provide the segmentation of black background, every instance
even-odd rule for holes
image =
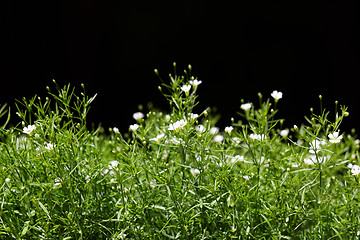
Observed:
[[[78,88],[84,83],[89,94],[99,93],[90,112],[89,120],[96,123],[102,122],[105,128],[116,126],[127,132],[128,125],[133,123],[132,113],[137,111],[137,106],[151,101],[157,106],[166,109],[167,105],[157,88],[160,83],[153,71],[156,67],[164,79],[173,71],[172,63],[176,62],[180,72],[190,63],[193,67],[193,73],[204,83],[199,87],[200,101],[198,113],[207,106],[216,106],[222,117],[219,126],[227,126],[240,108],[240,98],[257,103],[257,93],[261,91],[266,98],[275,89],[284,92],[284,97],[279,101],[280,117],[285,117],[288,126],[304,122],[303,115],[308,115],[310,106],[318,109],[319,103],[318,96],[323,94],[325,107],[333,112],[335,100],[349,107],[350,116],[346,119],[341,130],[349,130],[353,127],[358,128],[360,119],[359,78],[359,38],[358,3],[354,1],[265,1],[239,1],[235,4],[230,4],[225,1],[188,1],[161,3],[155,1],[124,3],[129,1],[97,1],[93,0],[71,1],[29,1],[23,2],[9,0],[3,4],[6,13],[2,14],[1,55],[1,83],[0,103],[13,104],[14,100],[35,95],[45,96],[45,86],[53,87],[52,78],[61,85],[69,83]]]

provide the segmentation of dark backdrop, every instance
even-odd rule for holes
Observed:
[[[36,94],[45,95],[45,86],[54,86],[50,80],[54,79],[61,85],[69,83],[77,87],[84,82],[89,94],[99,93],[89,116],[91,121],[97,123],[102,122],[106,128],[116,126],[125,131],[133,121],[131,115],[137,110],[137,106],[151,101],[157,106],[166,109],[167,105],[157,88],[160,82],[152,71],[156,67],[164,79],[172,69],[172,62],[176,62],[181,71],[190,63],[193,67],[193,72],[203,83],[199,88],[201,107],[216,106],[222,117],[221,126],[227,125],[239,109],[241,98],[255,102],[259,91],[267,97],[275,89],[284,92],[284,97],[280,102],[281,117],[286,117],[288,126],[304,122],[303,116],[309,113],[309,107],[319,108],[318,94],[324,95],[324,106],[333,111],[335,99],[349,107],[350,116],[345,120],[342,129],[347,130],[359,126],[360,103],[358,82],[359,78],[359,40],[358,1],[273,1],[245,3],[241,0],[235,5],[217,1],[185,1],[159,4],[154,1],[127,3],[113,0],[103,1],[88,0],[56,1],[29,1],[23,2],[8,0],[4,6],[5,12],[2,16],[1,53],[1,83],[0,103],[13,103],[15,98],[30,97]]]

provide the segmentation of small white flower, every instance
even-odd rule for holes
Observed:
[[[258,161],[258,162],[261,166],[265,161],[265,157],[263,156],[261,156],[261,157]]]
[[[276,101],[282,98],[283,94],[283,93],[276,90],[274,90],[271,94],[271,95]]]
[[[352,175],[358,175],[360,172],[360,166],[356,165],[352,165],[351,167],[351,171]]]
[[[192,175],[196,176],[196,175],[200,174],[200,170],[195,168],[191,168],[190,171]]]
[[[186,121],[182,119],[183,120],[180,120],[174,123],[169,125],[168,130],[175,130],[183,128],[187,123],[187,121]]]
[[[190,91],[191,87],[191,85],[183,85],[181,88],[181,90],[185,92],[186,93],[188,93]]]
[[[214,135],[213,141],[216,142],[222,142],[224,139],[225,138],[221,135],[216,135],[215,137]]]
[[[194,79],[196,80],[190,80],[189,82],[192,86],[196,87],[202,83],[202,81],[200,80]]]
[[[10,178],[6,178],[5,181],[6,182],[10,182]]]
[[[171,118],[170,115],[166,115],[165,118],[166,121],[170,121]]]
[[[117,167],[119,163],[118,161],[114,160],[109,162],[109,167],[110,169],[117,168]]]
[[[330,134],[332,133],[328,134],[329,140],[331,143],[340,143],[341,139],[343,138],[341,134],[339,137],[339,132],[333,132],[335,133]]]
[[[180,138],[178,139],[174,137],[174,138],[169,139],[169,141],[165,141],[165,143],[169,143],[169,142],[174,144],[177,145],[184,144],[184,141]]]
[[[289,133],[289,130],[287,129],[282,130],[280,131],[280,135],[283,137],[287,137]]]
[[[321,156],[315,157],[317,156],[313,154],[312,153],[309,157],[304,159],[304,163],[305,163],[309,165],[314,165],[316,163],[324,163],[331,157],[327,156]]]
[[[243,111],[247,111],[252,107],[251,103],[245,103],[241,105],[241,109],[245,110]]]
[[[237,162],[238,161],[244,161],[244,159],[245,161],[244,156],[237,155],[235,156],[230,158],[230,163],[232,163],[232,164]]]
[[[57,178],[54,180],[55,184],[54,182],[54,187],[56,187],[60,185],[61,185],[62,182],[61,178],[57,177],[59,178]]]
[[[195,127],[195,128],[198,132],[203,133],[206,131],[206,128],[202,125],[201,124]]]
[[[321,145],[325,145],[324,144],[322,141],[315,139],[310,143],[310,148],[309,153],[313,154],[318,153],[321,149]]]
[[[161,138],[162,139],[165,135],[166,134],[162,133],[158,135],[154,138],[148,139],[151,141],[159,142]]]
[[[124,233],[120,233],[122,234],[118,235],[119,239],[124,240],[125,239],[127,235]]]
[[[45,147],[47,150],[52,150],[54,147],[55,146],[51,143],[47,143]]]
[[[248,136],[254,140],[262,141],[268,138],[267,137],[265,134],[257,134],[252,133]]]
[[[243,178],[248,181],[250,178],[249,176],[245,175],[244,174]]]
[[[26,134],[32,134],[30,133],[36,129],[36,126],[34,125],[28,125],[28,126],[23,128],[23,132]]]
[[[237,137],[233,137],[232,140],[234,142],[237,144],[240,144],[241,140],[241,139]]]
[[[191,119],[195,119],[200,115],[192,113],[191,113],[190,116]]]
[[[115,128],[114,126],[113,131],[115,134],[119,133],[119,130],[116,126]]]
[[[224,130],[226,133],[231,134],[231,133],[233,129],[233,127],[232,126],[228,126],[224,128],[226,129]]]
[[[304,161],[304,163],[310,165],[314,165],[316,161],[315,161],[311,158],[305,158]]]
[[[128,127],[133,131],[136,131],[139,127],[139,125],[137,124],[133,124]]]
[[[144,118],[144,114],[141,112],[136,112],[133,114],[133,118],[137,121],[138,120],[142,120],[140,119]]]
[[[258,134],[256,134],[252,133],[248,136],[254,140],[257,140],[258,138]]]
[[[39,138],[41,136],[37,133],[33,136],[35,136],[35,138]]]
[[[217,127],[212,127],[209,132],[211,134],[217,134],[219,132],[219,128]]]

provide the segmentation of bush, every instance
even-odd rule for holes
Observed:
[[[169,114],[153,109],[146,114],[139,112],[134,114],[134,122],[127,133],[120,133],[116,126],[106,135],[101,127],[89,129],[86,119],[90,104],[96,96],[89,98],[83,89],[79,95],[68,85],[61,88],[56,85],[56,94],[49,89],[49,97],[44,100],[39,97],[17,101],[17,109],[21,122],[14,127],[7,127],[8,117],[1,127],[0,176],[0,239],[223,239],[357,239],[360,234],[359,221],[359,142],[354,136],[340,133],[339,126],[348,113],[343,105],[335,113],[335,121],[329,121],[329,113],[322,109],[318,115],[312,111],[304,125],[290,129],[282,129],[284,120],[276,118],[277,102],[281,101],[282,93],[274,91],[266,101],[259,93],[259,107],[252,103],[242,103],[238,121],[221,131],[216,126],[216,122],[209,108],[197,114],[192,111],[197,104],[197,89],[202,82],[191,76],[190,65],[184,76],[170,75],[170,82],[163,82],[159,88],[170,104]],[[0,112],[2,118],[7,114],[5,105]]]

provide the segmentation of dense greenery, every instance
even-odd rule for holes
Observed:
[[[283,130],[283,120],[276,119],[276,106],[283,94],[274,90],[269,100],[259,94],[259,105],[243,102],[231,125],[220,132],[209,108],[197,113],[192,112],[197,103],[197,90],[202,82],[190,76],[191,66],[183,76],[170,75],[170,81],[164,81],[159,88],[170,104],[171,110],[168,114],[152,109],[146,114],[134,113],[134,122],[127,133],[120,133],[115,126],[107,135],[101,128],[89,129],[86,120],[90,104],[95,98],[86,96],[84,88],[79,95],[70,85],[56,88],[55,92],[48,88],[49,96],[45,99],[38,97],[17,101],[17,115],[21,119],[16,127],[7,127],[8,120],[5,105],[0,112],[2,117],[0,155],[0,239],[227,239],[357,239],[360,234],[359,185],[359,141],[353,136],[339,132],[339,124],[348,114],[345,107],[341,106],[334,114],[335,119],[330,121],[328,112],[321,108],[319,114],[313,113],[304,120],[306,124]]]

